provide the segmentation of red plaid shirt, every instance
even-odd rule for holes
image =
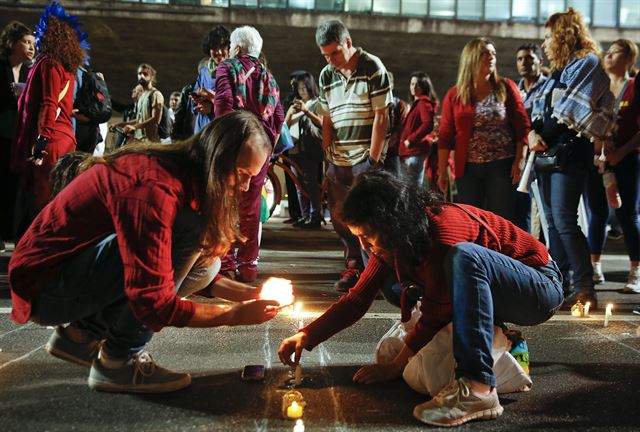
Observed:
[[[443,261],[447,252],[453,245],[463,242],[471,242],[501,253],[532,267],[543,266],[549,262],[549,254],[545,246],[529,234],[497,215],[468,205],[451,205],[445,204],[441,213],[436,214],[428,208],[426,212],[435,237],[432,249],[411,277],[424,288],[421,306],[422,314],[414,329],[405,339],[406,345],[416,353],[430,341],[441,328],[452,321],[452,312],[451,301],[445,278]],[[344,296],[321,316],[300,331],[307,333],[308,339],[307,349],[311,349],[328,338],[358,321],[370,307],[384,281],[393,269],[376,256],[372,254],[367,266],[356,285]],[[484,222],[484,225],[467,213],[468,211]],[[488,226],[496,236],[489,232]]]
[[[158,332],[165,325],[186,326],[194,312],[194,303],[176,298],[171,255],[172,227],[178,211],[191,203],[193,186],[189,178],[171,163],[162,162],[156,157],[137,154],[120,156],[110,167],[101,164],[93,167],[76,178],[50,203],[42,210],[18,244],[9,264],[9,278],[13,307],[11,318],[18,323],[26,323],[31,315],[31,305],[40,290],[58,275],[68,259],[75,254],[111,233],[116,233],[124,270],[124,290],[135,317]]]

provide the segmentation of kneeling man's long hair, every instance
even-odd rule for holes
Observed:
[[[131,154],[144,154],[156,156],[163,162],[171,163],[179,167],[180,171],[191,177],[196,200],[199,206],[198,210],[205,222],[201,244],[204,256],[212,258],[225,255],[231,244],[237,239],[243,241],[244,237],[238,231],[238,207],[236,197],[240,196],[239,183],[237,178],[236,165],[238,156],[243,143],[252,136],[257,135],[262,138],[255,141],[265,148],[267,154],[271,151],[270,141],[257,117],[249,111],[237,110],[216,118],[197,134],[187,140],[168,145],[156,144],[138,144],[126,145],[113,153],[100,157],[90,157],[79,165],[78,174],[97,164],[112,165],[115,160],[124,155]],[[229,193],[229,181],[230,176],[236,176],[236,189],[233,194]]]

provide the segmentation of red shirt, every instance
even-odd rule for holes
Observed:
[[[550,258],[546,247],[529,234],[497,215],[468,205],[458,205],[444,204],[441,214],[436,214],[428,208],[426,212],[434,235],[434,244],[431,251],[423,258],[423,262],[410,277],[424,287],[421,308],[422,314],[414,329],[405,339],[406,345],[416,353],[425,346],[441,328],[452,321],[452,307],[444,272],[443,260],[450,247],[461,242],[472,242],[515,259],[529,266],[535,267],[547,265]],[[345,328],[357,322],[366,312],[375,298],[383,282],[393,269],[376,256],[372,254],[368,264],[356,285],[344,296],[321,316],[301,330],[308,335],[308,350]],[[483,224],[470,215],[467,211],[482,220]]]
[[[616,145],[617,148],[624,146],[639,130],[640,126],[640,108],[635,102],[635,77],[628,83],[620,103],[620,107],[617,116],[617,122]],[[635,150],[640,152],[640,147]]]
[[[473,134],[473,128],[475,113],[475,104],[469,104],[463,105],[457,94],[457,87],[453,87],[447,93],[444,99],[438,139],[438,148],[443,149],[455,150],[454,161],[456,177],[463,177],[470,141]],[[515,146],[526,141],[530,128],[530,121],[516,84],[512,80],[503,79],[506,86],[507,94],[505,105],[510,126],[514,136],[514,145],[516,152],[521,150]]]
[[[398,156],[429,155],[431,148],[431,144],[428,138],[429,133],[433,130],[434,124],[434,118],[436,110],[436,106],[432,100],[427,96],[419,96],[414,101],[406,118],[405,118],[401,135],[398,145]],[[408,148],[404,143],[406,139],[411,143]]]
[[[96,165],[80,175],[73,181],[41,211],[18,244],[9,264],[9,278],[13,307],[11,318],[18,323],[27,323],[31,313],[31,303],[42,288],[59,274],[66,261],[76,253],[111,233],[116,233],[124,270],[124,289],[134,316],[157,332],[165,325],[185,326],[194,314],[194,304],[190,301],[183,301],[175,295],[171,254],[172,228],[177,212],[191,203],[192,183],[174,165],[160,161],[157,157],[137,154],[120,156],[110,167],[102,164]]]

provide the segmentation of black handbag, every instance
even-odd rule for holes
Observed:
[[[568,142],[557,144],[543,152],[537,152],[534,164],[535,172],[564,172],[566,168],[570,153],[572,142]]]

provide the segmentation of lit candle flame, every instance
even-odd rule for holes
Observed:
[[[293,292],[293,289],[291,281],[286,279],[271,277],[263,284],[260,295],[260,299],[269,300],[274,300],[278,302],[280,306],[285,306],[293,304],[295,299]]]

